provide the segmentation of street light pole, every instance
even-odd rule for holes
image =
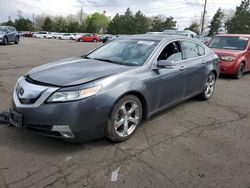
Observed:
[[[205,0],[204,9],[202,18],[201,29],[201,33],[200,33],[202,36],[204,28],[205,18],[206,12],[207,0]]]

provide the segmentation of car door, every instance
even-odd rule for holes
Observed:
[[[153,83],[160,95],[156,97],[155,106],[155,108],[162,108],[173,105],[174,104],[182,100],[184,95],[185,85],[185,70],[184,72],[182,68],[183,66],[183,61],[182,63],[183,56],[181,50],[180,43],[179,41],[175,41],[166,45],[164,49],[162,51],[157,59],[157,61],[162,60],[166,60],[173,61],[174,65],[173,67],[163,68],[157,68],[157,69],[153,71]]]
[[[193,41],[183,40],[181,43],[184,56],[185,64],[183,68],[184,70],[185,68],[186,76],[186,81],[185,98],[188,98],[197,94],[202,91],[205,82],[206,76],[206,64],[205,49],[201,46]]]
[[[13,42],[14,38],[13,40],[13,33],[10,28],[11,27],[7,27],[5,28],[7,37],[9,42]]]
[[[248,45],[246,51],[246,70],[249,71],[250,71],[250,41],[249,39]]]

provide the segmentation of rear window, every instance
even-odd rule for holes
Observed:
[[[245,37],[241,37],[227,36],[216,36],[218,37],[214,37],[209,44],[209,47],[212,48],[224,49],[235,50],[244,50],[246,48],[249,38]]]

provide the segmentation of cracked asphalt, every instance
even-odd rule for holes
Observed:
[[[250,74],[246,74],[241,80],[235,80],[229,77],[220,78],[217,83],[215,93],[209,101],[202,101],[191,99],[172,108],[158,114],[144,122],[131,139],[122,143],[114,144],[105,139],[81,144],[70,144],[62,141],[33,134],[27,131],[4,125],[0,125],[0,188],[24,188],[37,187],[55,188],[112,187],[186,187],[233,187],[250,188]],[[22,39],[19,45],[0,46],[0,111],[8,110],[12,91],[19,76],[23,75],[33,67],[49,62],[60,59],[84,54],[100,45],[92,43],[76,43],[72,41],[64,41],[40,39]],[[120,167],[117,181],[111,182],[111,173]]]

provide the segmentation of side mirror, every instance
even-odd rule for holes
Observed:
[[[157,63],[157,67],[163,68],[167,68],[171,69],[175,67],[174,61],[166,60],[159,60]]]

